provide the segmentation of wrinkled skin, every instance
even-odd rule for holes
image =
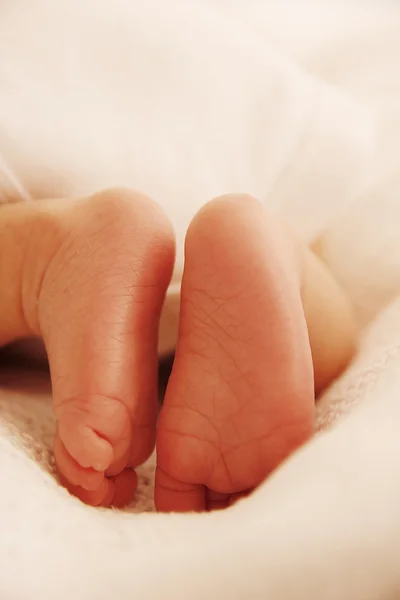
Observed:
[[[54,409],[58,425],[54,453],[63,483],[87,504],[124,506],[132,497],[136,484],[135,468],[150,456],[157,438],[156,507],[162,511],[202,510],[223,507],[254,488],[285,458],[312,435],[314,410],[314,384],[312,355],[302,303],[299,265],[289,238],[258,202],[246,196],[225,196],[206,205],[194,219],[187,232],[178,342],[173,370],[157,429],[157,341],[159,320],[174,261],[174,235],[167,217],[153,201],[133,192],[114,190],[76,201],[39,202],[2,208],[2,245],[13,261],[1,266],[0,278],[14,282],[4,299],[5,310],[0,325],[2,343],[31,334],[42,336],[48,353],[52,380]]]

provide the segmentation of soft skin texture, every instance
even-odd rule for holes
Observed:
[[[0,317],[1,339],[3,343],[24,335],[35,334],[43,336],[50,362],[54,409],[58,423],[55,455],[62,479],[74,493],[86,502],[94,505],[125,504],[131,499],[136,483],[134,471],[123,469],[142,463],[153,451],[157,413],[157,329],[165,292],[171,275],[174,255],[174,238],[169,222],[159,207],[149,199],[125,190],[114,190],[74,202],[62,201],[11,205],[3,208],[0,216],[1,264],[2,298],[3,310]]]
[[[327,271],[285,226],[270,216],[259,202],[247,196],[226,196],[208,203],[193,220],[187,233],[185,269],[182,283],[180,329],[175,362],[158,426],[157,443],[156,505],[160,511],[189,511],[225,507],[260,484],[267,475],[313,434],[314,388],[321,389],[343,368],[352,353],[355,337],[347,301]],[[49,359],[52,380],[54,409],[58,422],[55,455],[62,482],[87,504],[123,506],[131,499],[136,483],[134,468],[143,462],[154,449],[157,423],[157,347],[158,327],[166,290],[171,279],[174,257],[174,235],[167,217],[153,200],[127,190],[109,190],[86,199],[11,205],[3,208],[0,215],[0,278],[3,310],[0,319],[1,344],[29,335],[43,336]]]
[[[160,419],[157,443],[156,505],[159,510],[172,511],[200,510],[225,507],[254,488],[289,455],[312,436],[314,424],[314,385],[318,393],[345,366],[354,349],[354,330],[352,317],[346,299],[330,275],[314,255],[279,221],[271,217],[259,202],[247,196],[227,196],[215,200],[204,207],[193,220],[186,237],[186,257],[182,288],[180,329],[175,361]],[[315,369],[315,380],[313,376],[313,356]]]

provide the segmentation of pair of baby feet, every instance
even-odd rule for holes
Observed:
[[[9,244],[11,261],[0,268],[0,277],[13,282],[4,296],[6,320],[0,320],[0,343],[31,333],[43,336],[50,363],[54,408],[58,425],[54,452],[61,479],[68,489],[89,505],[122,506],[131,500],[137,483],[134,469],[148,458],[157,443],[155,501],[158,511],[206,510],[225,506],[256,487],[283,460],[313,434],[314,388],[313,361],[302,293],[303,250],[259,202],[247,196],[224,196],[206,204],[193,220],[187,231],[178,341],[172,373],[160,416],[157,395],[157,348],[159,320],[174,264],[174,234],[167,217],[155,202],[134,192],[114,190],[76,201],[47,201],[1,208],[3,244]]]

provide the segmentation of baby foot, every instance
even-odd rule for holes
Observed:
[[[157,414],[157,343],[158,323],[166,289],[171,276],[174,256],[173,231],[160,208],[148,199],[125,191],[103,193],[75,204],[56,202],[51,210],[46,208],[33,233],[39,241],[35,249],[37,265],[42,250],[46,267],[38,279],[40,287],[37,291],[37,309],[30,328],[43,336],[47,350],[51,370],[54,408],[58,424],[55,455],[62,480],[71,491],[87,503],[95,505],[123,505],[131,499],[136,483],[136,476],[132,468],[142,463],[150,454],[154,446]]]
[[[186,240],[186,259],[182,287],[180,329],[175,361],[159,423],[157,439],[156,507],[163,511],[201,510],[226,506],[239,494],[245,494],[259,484],[284,459],[312,435],[314,414],[314,387],[312,357],[300,291],[300,266],[287,232],[268,215],[260,203],[248,197],[223,197],[212,202],[202,209],[190,226]]]

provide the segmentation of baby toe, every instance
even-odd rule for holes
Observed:
[[[130,469],[126,469],[113,478],[114,489],[113,490],[113,497],[110,504],[115,508],[122,508],[128,505],[132,501],[137,485],[138,480],[136,472]]]
[[[80,465],[71,455],[66,449],[57,432],[54,447],[54,451],[56,463],[59,470],[62,475],[72,486],[79,487],[87,491],[94,491],[99,488],[104,477],[103,472],[94,470],[93,468],[86,468]]]
[[[85,398],[74,398],[64,402],[60,405],[56,405],[56,410],[58,417],[58,427],[59,435],[68,453],[81,467],[101,472],[109,472],[117,463],[118,469],[114,469],[113,475],[122,470],[126,465],[132,441],[132,428],[131,419],[128,411],[119,399],[98,395],[92,395]]]
[[[73,485],[66,479],[62,475],[60,476],[61,482],[68,490],[72,494],[89,506],[108,508],[106,507],[122,508],[129,504],[132,500],[137,486],[137,475],[133,470],[127,469],[117,476],[110,478],[107,477],[103,478],[100,484],[96,489],[88,490],[78,485]]]
[[[100,484],[95,490],[87,490],[78,485],[74,485],[72,484],[60,474],[60,481],[68,491],[84,503],[90,506],[96,507],[99,506],[110,506],[114,497],[114,484],[112,480],[105,478],[104,477]]]

